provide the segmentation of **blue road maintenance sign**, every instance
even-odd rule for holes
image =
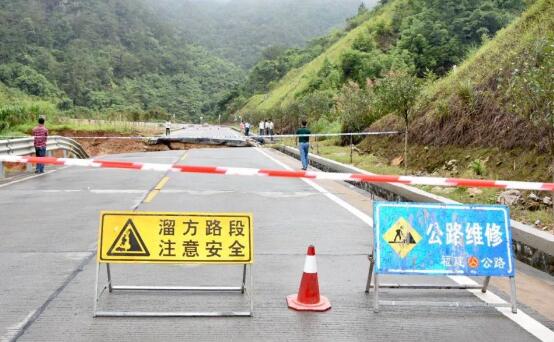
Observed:
[[[514,276],[515,271],[509,215],[509,210],[506,206],[486,205],[461,205],[387,202],[374,202],[374,252],[376,273],[404,274],[453,275],[484,276]]]

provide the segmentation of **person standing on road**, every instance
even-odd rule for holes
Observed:
[[[246,122],[244,126],[245,128],[245,136],[249,136],[250,127],[250,123],[248,122]]]
[[[46,148],[48,133],[48,129],[44,126],[45,122],[44,116],[38,119],[38,125],[32,129],[32,133],[34,140],[35,153],[37,157],[46,157]],[[44,164],[40,164],[36,163],[36,169],[35,173],[44,173]]]
[[[307,170],[309,163],[308,157],[309,149],[309,137],[308,135],[312,133],[307,127],[307,122],[304,118],[301,123],[302,123],[302,127],[297,130],[296,133],[298,136],[297,140],[299,145],[299,149],[302,166],[302,170]]]
[[[259,135],[261,136],[265,135],[265,125],[264,120],[261,120],[259,124]]]
[[[165,131],[166,136],[169,136],[170,134],[171,127],[171,123],[170,121],[166,121],[165,126]]]
[[[273,141],[274,128],[274,124],[272,120],[270,119],[268,123],[268,134],[270,137],[271,141]]]

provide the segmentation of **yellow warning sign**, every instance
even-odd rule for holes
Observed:
[[[100,221],[98,251],[98,262],[115,263],[253,263],[252,215],[241,213],[169,213],[121,211],[102,212]]]
[[[403,218],[399,218],[383,236],[385,240],[398,255],[403,258],[413,249],[422,238],[420,234]]]

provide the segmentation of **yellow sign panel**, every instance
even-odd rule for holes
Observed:
[[[406,256],[416,245],[422,238],[420,234],[403,218],[399,218],[383,236],[385,240],[396,253],[402,258],[406,257]]]
[[[252,214],[238,213],[166,213],[125,211],[101,212],[98,249],[97,257],[99,262],[112,263],[237,263],[244,264],[253,262]]]

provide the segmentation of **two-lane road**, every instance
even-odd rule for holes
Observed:
[[[262,340],[379,341],[397,340],[460,341],[498,340],[519,342],[536,340],[525,325],[518,325],[493,308],[385,307],[378,315],[372,312],[372,298],[364,293],[368,264],[367,255],[371,246],[370,203],[368,197],[342,183],[256,177],[222,176],[198,174],[168,174],[119,170],[64,168],[53,173],[0,188],[1,225],[0,256],[0,340],[9,340],[18,336],[21,341],[168,341],[179,340],[206,341],[217,340],[258,341]],[[252,212],[254,217],[255,255],[254,274],[255,310],[253,318],[92,318],[93,292],[96,266],[95,253],[100,210],[128,210],[134,208],[144,211],[203,212]],[[255,148],[220,148],[129,154],[110,157],[115,159],[150,162],[274,168],[297,167],[299,163],[274,151]],[[114,282],[141,285],[222,285],[240,281],[240,267],[144,265],[113,265]],[[103,307],[157,311],[168,309],[200,310],[204,307],[234,307],[246,304],[241,296],[207,296],[195,294],[104,293]],[[299,313],[286,308],[285,296],[297,292],[307,246],[312,242],[317,248],[321,291],[332,301],[333,309],[324,313]],[[396,290],[383,292],[385,299],[423,299],[480,303],[479,299],[467,291]],[[427,276],[426,281],[453,284],[452,279]],[[535,315],[551,327],[552,322]],[[152,192],[157,184],[160,191]]]

